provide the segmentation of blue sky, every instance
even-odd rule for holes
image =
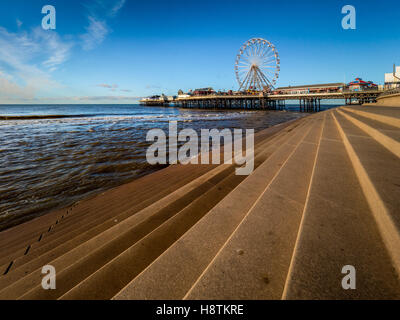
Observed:
[[[385,72],[391,72],[393,62],[400,65],[400,2],[392,0],[372,1],[347,0],[304,1],[204,0],[200,1],[156,0],[2,0],[0,4],[0,103],[133,103],[140,97],[158,93],[175,94],[179,88],[185,90],[208,86],[226,90],[238,88],[234,72],[235,57],[242,44],[250,38],[259,37],[267,39],[275,45],[281,58],[281,71],[277,86],[350,81],[357,76],[383,84]],[[52,5],[56,8],[57,30],[42,30],[41,25],[42,15],[41,10],[44,5]],[[345,30],[341,27],[342,7],[349,4],[356,8],[357,30]]]

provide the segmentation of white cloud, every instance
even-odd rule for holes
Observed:
[[[56,70],[58,66],[62,64],[67,61],[70,55],[71,48],[73,47],[73,42],[66,42],[62,41],[57,33],[53,31],[45,31],[40,28],[36,28],[34,32],[35,38],[38,42],[43,44],[42,46],[48,54],[47,53],[47,58],[43,63],[44,66],[48,68],[51,72]]]
[[[11,76],[0,71],[0,96],[4,99],[20,99],[18,98],[30,99],[34,98],[35,89],[31,86],[24,86],[26,87],[21,86],[14,82],[12,80]]]
[[[116,2],[114,6],[111,10],[111,11],[110,15],[113,16],[117,15],[117,14],[119,11],[125,4],[126,0],[120,0]]]
[[[60,37],[56,31],[48,30],[44,31],[41,27],[37,27],[29,31],[20,30],[23,24],[19,19],[15,19],[19,30],[16,32],[10,32],[6,29],[0,26],[0,103],[9,99],[16,99],[19,97],[23,100],[36,98],[38,96],[46,96],[54,94],[54,89],[62,86],[52,79],[51,74],[69,59],[71,51],[74,45],[73,41],[66,41]],[[88,18],[88,25],[85,33],[74,40],[81,42],[83,49],[90,50],[101,44],[112,30],[107,26],[107,21],[115,17],[125,4],[127,0],[92,0],[87,7],[89,11]],[[109,90],[116,91],[118,87],[117,85],[110,85]]]
[[[34,29],[30,32],[22,31],[14,33],[6,31],[8,30],[0,26],[0,80],[1,84],[0,91],[0,101],[6,98],[19,96],[22,98],[30,98],[39,92],[48,92],[52,89],[61,87],[58,83],[52,79],[50,73],[67,60],[72,44],[62,41],[56,32],[52,31],[45,32],[39,28]]]
[[[82,96],[78,97],[72,97],[73,100],[84,101],[122,101],[135,100],[139,100],[143,98],[144,97],[132,96]]]
[[[29,33],[25,32],[13,33],[8,32],[5,28],[0,27],[0,62],[4,63],[15,69],[37,69],[37,67],[33,67],[36,62],[41,62],[50,69],[56,67],[64,62],[68,59],[70,50],[74,44],[63,42],[55,31],[45,31],[38,27],[34,29]],[[31,68],[28,64],[32,64]]]
[[[146,89],[161,89],[162,87],[158,85],[148,85],[147,84]]]
[[[10,90],[6,96],[3,96],[0,88],[1,103],[8,103],[12,104],[17,103],[38,104],[49,103],[47,104],[58,103],[64,104],[95,103],[102,103],[106,104],[111,103],[124,103],[131,104],[140,100],[144,98],[141,96],[108,95],[100,96],[64,96],[38,97],[34,93],[30,94],[25,88],[16,88],[12,83],[8,89]],[[3,79],[0,78],[0,86],[4,85],[3,84]]]
[[[90,16],[88,17],[89,21],[89,25],[86,29],[87,33],[83,34],[81,37],[82,38],[83,42],[82,46],[84,50],[91,50],[95,48],[96,46],[101,44],[109,33],[110,32],[108,27],[105,21],[101,21],[96,19],[95,17]]]
[[[107,20],[115,17],[125,4],[127,0],[97,0],[86,6],[89,10],[88,21],[88,25],[86,28],[86,33],[81,35],[82,45],[83,50],[91,50],[102,43],[111,31],[107,23]]]
[[[100,84],[96,86],[109,89],[115,89],[119,87],[119,86],[115,84],[109,85],[111,84],[106,84],[102,83],[104,84]]]

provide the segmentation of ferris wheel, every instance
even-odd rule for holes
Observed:
[[[280,61],[278,53],[274,45],[264,39],[258,38],[254,38],[249,40],[241,47],[236,59],[235,68],[236,77],[239,84],[239,91],[244,90],[255,90],[260,91],[273,89],[279,76],[280,66]]]

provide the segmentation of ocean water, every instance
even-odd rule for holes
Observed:
[[[298,112],[272,111],[228,111],[198,110],[128,105],[0,105],[0,162],[0,231],[60,207],[66,206],[91,195],[130,181],[159,169],[161,166],[152,166],[147,163],[145,157],[146,151],[151,142],[146,142],[146,135],[149,129],[160,128],[167,132],[169,121],[178,121],[178,129],[193,128],[198,132],[202,129],[213,129],[236,128],[261,130],[280,123],[301,117],[306,115]]]

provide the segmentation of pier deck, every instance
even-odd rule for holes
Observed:
[[[150,106],[159,105],[170,105],[179,106],[183,108],[196,108],[219,109],[260,109],[279,110],[285,108],[286,101],[299,100],[300,110],[309,112],[320,111],[321,100],[344,100],[347,105],[357,101],[361,104],[366,103],[375,103],[382,91],[374,90],[367,91],[355,91],[333,92],[301,94],[274,94],[266,95],[262,94],[244,95],[212,95],[192,96],[184,98],[178,98],[174,100],[141,100],[142,104]]]
[[[0,233],[0,299],[400,299],[400,158],[400,108],[366,106],[361,107],[343,107],[314,114],[298,120],[267,129],[257,135],[255,151],[255,171],[248,177],[235,176],[234,165],[206,165],[172,166],[105,193]],[[42,290],[41,267],[51,264],[57,270],[57,290]],[[343,290],[341,268],[350,264],[356,268],[357,290]]]

